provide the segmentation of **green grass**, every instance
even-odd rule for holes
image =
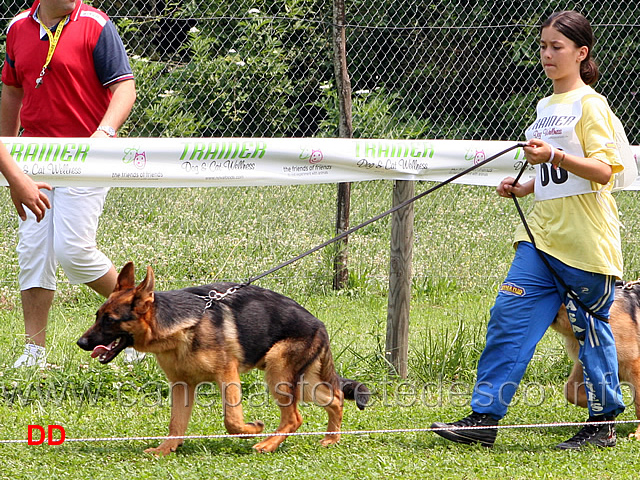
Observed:
[[[385,358],[386,318],[386,282],[390,223],[386,219],[349,238],[350,276],[348,288],[339,292],[331,291],[331,256],[320,251],[258,282],[294,298],[327,324],[338,373],[364,381],[375,393],[370,408],[360,412],[351,402],[345,407],[344,431],[425,429],[434,421],[453,421],[468,413],[469,396],[496,286],[506,272],[512,253],[510,238],[517,219],[510,203],[499,199],[488,189],[452,186],[416,205],[415,273],[410,328],[410,371],[407,380],[391,376]],[[158,445],[159,440],[67,442],[60,446],[29,446],[25,444],[0,444],[0,478],[214,478],[377,479],[381,478],[544,479],[636,478],[640,465],[639,444],[626,438],[636,425],[620,425],[616,449],[557,452],[551,447],[575,433],[576,427],[503,429],[493,450],[451,444],[427,431],[344,435],[338,446],[320,448],[318,435],[289,438],[275,454],[255,455],[250,439],[189,439],[175,455],[160,459],[144,454],[143,449]],[[98,242],[118,267],[133,259],[140,279],[145,265],[153,265],[161,290],[221,279],[239,280],[258,274],[332,236],[335,186],[210,189],[114,189],[108,197]],[[16,284],[15,219],[6,191],[0,194],[0,327],[0,440],[26,439],[28,424],[62,424],[69,438],[163,436],[169,428],[168,384],[152,356],[131,367],[118,359],[104,367],[75,346],[75,341],[90,324],[102,299],[84,287],[68,285],[62,272],[48,332],[51,367],[42,372],[16,371],[9,368],[22,349],[24,333]],[[541,342],[516,399],[503,423],[520,425],[583,421],[587,411],[568,405],[560,392],[571,366],[558,337],[550,331]],[[352,226],[388,208],[391,194],[388,182],[368,182],[354,186]],[[224,435],[219,397],[214,388],[201,391],[187,434],[191,435]],[[245,418],[264,420],[268,432],[278,427],[278,408],[265,400],[261,372],[245,374]],[[619,198],[626,224],[625,257],[630,272],[640,272],[633,248],[634,194],[626,193]],[[305,422],[299,431],[312,433],[326,430],[326,414],[317,406],[305,405],[301,410]],[[633,407],[619,419],[634,420]]]

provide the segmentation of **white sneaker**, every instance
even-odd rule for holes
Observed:
[[[41,346],[32,344],[27,344],[22,355],[18,359],[14,364],[13,368],[31,367],[36,366],[42,368],[46,367],[46,355],[45,348]]]
[[[139,352],[132,347],[126,347],[123,353],[124,357],[123,358],[125,363],[131,363],[129,364],[137,363],[141,362],[147,354],[143,352]]]

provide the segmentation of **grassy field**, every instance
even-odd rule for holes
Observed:
[[[258,282],[295,299],[326,323],[339,374],[365,382],[375,394],[370,407],[361,412],[350,402],[346,407],[343,428],[346,432],[339,445],[322,449],[316,434],[326,429],[325,411],[311,404],[300,408],[305,422],[299,431],[308,435],[289,438],[275,454],[257,455],[251,448],[256,439],[218,438],[188,440],[176,454],[159,460],[142,452],[161,440],[70,442],[57,446],[0,443],[0,478],[214,478],[377,479],[381,478],[538,479],[638,478],[640,444],[625,437],[636,428],[632,422],[618,426],[620,441],[615,449],[557,453],[552,446],[575,433],[577,426],[502,429],[493,449],[450,444],[425,429],[434,421],[453,421],[468,413],[469,396],[496,286],[506,272],[512,253],[510,238],[517,219],[512,205],[486,189],[452,186],[416,205],[415,275],[410,328],[410,378],[392,377],[385,361],[386,309],[386,271],[388,267],[389,219],[362,229],[350,238],[350,278],[348,289],[331,291],[331,253],[319,252]],[[108,198],[98,242],[118,267],[131,259],[138,265],[139,279],[146,264],[154,266],[160,289],[174,288],[221,279],[240,280],[256,275],[332,236],[335,186],[239,189],[113,189]],[[170,411],[167,382],[152,356],[132,366],[118,358],[105,367],[75,346],[75,341],[90,324],[102,299],[84,287],[69,285],[62,273],[48,331],[50,367],[43,371],[17,371],[10,368],[25,342],[16,283],[15,218],[6,191],[0,193],[0,326],[0,440],[25,440],[29,424],[64,426],[68,439],[166,436]],[[571,367],[558,337],[551,332],[542,340],[504,425],[525,425],[584,421],[587,411],[566,404],[561,392],[563,381]],[[202,389],[187,434],[224,435],[219,394],[213,389]],[[369,182],[354,187],[352,225],[388,208],[391,195],[389,183]],[[268,432],[276,429],[278,408],[266,398],[260,372],[245,375],[245,417],[264,420]],[[634,252],[634,194],[618,197],[626,224],[625,254],[631,279],[640,271]],[[635,418],[631,407],[619,419],[626,422]]]

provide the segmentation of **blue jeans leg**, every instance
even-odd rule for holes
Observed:
[[[594,317],[567,295],[564,300],[574,333],[580,344],[578,358],[583,367],[585,389],[587,394],[588,406],[590,416],[598,415],[617,416],[625,409],[619,383],[617,352],[610,324]],[[569,267],[549,257],[554,269],[564,267],[563,279],[576,293],[584,304],[597,315],[608,319],[610,307],[614,300],[615,290],[615,277],[586,272]]]
[[[491,313],[487,334],[487,342],[478,365],[478,375],[472,398],[471,407],[476,412],[489,414],[498,420],[504,416],[539,342],[555,317],[560,306],[564,302],[576,336],[580,342],[579,359],[583,366],[590,415],[619,415],[624,409],[618,376],[618,366],[614,338],[609,324],[590,315],[566,294],[564,288],[555,278],[531,243],[521,242],[517,248],[515,257],[505,281],[501,286]],[[581,301],[598,315],[609,318],[609,310],[614,298],[614,277],[588,272],[571,267],[552,257],[545,255],[554,270],[579,297]]]
[[[505,280],[501,286],[494,305],[491,310],[486,339],[486,345],[479,361],[477,381],[472,396],[471,407],[475,412],[489,414],[498,420],[504,416],[540,340],[552,322],[562,302],[550,272],[541,260],[538,254],[531,244],[521,242],[517,247],[515,257]]]

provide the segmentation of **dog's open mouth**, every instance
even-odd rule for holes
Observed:
[[[125,348],[131,343],[131,339],[127,334],[119,337],[106,346],[102,345],[95,346],[90,356],[93,358],[97,357],[100,363],[104,364],[108,363],[112,360]]]

